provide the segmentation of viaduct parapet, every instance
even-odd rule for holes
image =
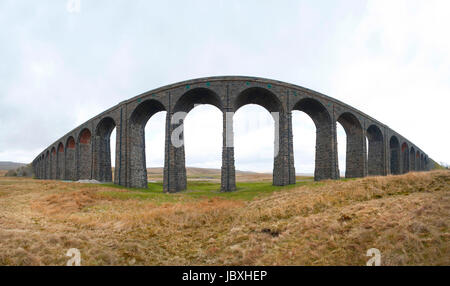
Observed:
[[[346,177],[352,178],[373,175],[401,174],[411,171],[423,171],[432,169],[433,162],[420,148],[387,126],[356,109],[335,99],[311,90],[295,85],[268,79],[238,76],[226,76],[195,79],[166,86],[144,93],[123,102],[94,117],[71,131],[53,143],[34,159],[32,163],[36,177],[40,179],[70,180],[93,179],[103,182],[112,182],[110,141],[111,133],[116,127],[116,147],[114,183],[122,186],[144,188],[148,187],[145,154],[145,136],[144,131],[147,121],[157,112],[166,111],[166,117],[164,175],[164,192],[176,192],[185,190],[187,185],[184,146],[176,147],[171,140],[171,134],[177,128],[182,128],[182,121],[176,122],[170,119],[178,112],[188,112],[197,104],[212,104],[223,112],[223,137],[221,180],[221,191],[231,191],[236,190],[234,156],[234,148],[228,144],[225,134],[232,134],[232,116],[227,115],[248,104],[257,104],[269,111],[277,113],[279,125],[275,135],[278,152],[274,159],[273,176],[273,184],[281,186],[295,183],[295,176],[292,129],[292,110],[302,111],[309,115],[316,127],[315,170],[314,174],[315,180],[339,179],[336,127],[336,122],[340,123],[345,130],[347,138],[346,159]]]

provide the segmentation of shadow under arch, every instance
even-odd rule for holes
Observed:
[[[410,150],[407,142],[404,142],[401,147],[401,167],[402,173],[408,173],[410,169],[409,168],[409,160]]]
[[[318,100],[311,98],[305,98],[296,102],[292,110],[302,111],[308,115],[312,120],[316,128],[315,159],[314,179],[317,181],[327,179],[333,179],[338,178],[338,173],[336,163],[335,165],[336,160],[333,160],[332,155],[336,154],[333,143],[333,129],[331,117],[327,109]]]
[[[393,176],[394,175],[400,174],[400,146],[398,138],[394,135],[390,138],[389,144],[390,150],[390,172]]]
[[[61,141],[58,145],[57,149],[56,160],[56,179],[61,180],[65,179],[64,178],[64,145]]]
[[[376,125],[372,124],[367,128],[368,148],[368,163],[367,161],[368,169],[368,174],[376,176],[377,175],[385,175],[385,161],[384,140],[383,135],[380,128]]]
[[[50,177],[53,181],[54,180],[57,178],[56,175],[57,170],[56,165],[57,161],[56,152],[56,148],[54,147],[51,148],[50,157]]]
[[[419,150],[417,150],[415,156],[415,169],[416,171],[420,171],[420,154]]]
[[[416,166],[415,165],[415,152],[416,154],[414,146],[411,146],[409,153],[409,170],[411,171],[415,171]]]
[[[78,172],[77,179],[92,179],[92,132],[87,128],[83,128],[78,136],[78,149],[77,147],[78,152],[77,159],[77,174]]]
[[[420,158],[420,170],[423,171],[424,171],[425,166],[424,161],[424,157],[423,153],[421,153]]]
[[[66,139],[65,156],[65,180],[70,180],[75,181],[77,180],[77,176],[76,155],[76,144],[75,140],[73,136],[69,136],[67,140]]]
[[[166,111],[166,109],[160,101],[153,99],[149,99],[140,103],[133,111],[130,117],[130,121],[128,133],[130,142],[128,151],[130,155],[128,170],[129,174],[128,187],[148,188],[148,184],[146,164],[145,147],[145,127],[149,119],[158,112]],[[170,116],[168,112],[166,116]],[[166,132],[168,127],[166,125]]]
[[[113,118],[109,117],[103,117],[97,125],[95,129],[95,133],[94,166],[94,178],[101,182],[112,182],[112,172],[111,155],[111,151],[110,142],[111,134],[116,127],[116,123]]]
[[[366,157],[366,138],[365,138],[362,126],[357,117],[353,114],[349,112],[344,112],[338,117],[337,121],[341,124],[345,131],[346,135],[346,166],[345,177],[348,178],[365,177]]]

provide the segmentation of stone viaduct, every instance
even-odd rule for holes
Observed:
[[[110,139],[111,132],[116,128],[116,146],[114,183],[128,187],[147,188],[144,129],[147,122],[157,112],[166,111],[166,124],[164,174],[164,192],[177,192],[187,189],[184,146],[178,147],[171,143],[171,134],[177,127],[182,128],[182,121],[174,122],[171,118],[177,112],[188,112],[197,104],[210,104],[223,111],[223,135],[232,133],[232,118],[228,114],[247,104],[258,104],[270,112],[277,112],[279,125],[276,129],[275,139],[278,144],[278,153],[274,159],[273,176],[273,184],[281,186],[295,183],[292,126],[291,114],[293,110],[303,111],[310,116],[316,127],[315,170],[315,180],[339,179],[337,147],[336,121],[344,127],[347,136],[346,161],[346,177],[363,177],[369,175],[401,174],[410,171],[421,171],[431,169],[433,161],[417,146],[387,126],[356,109],[333,98],[302,87],[278,81],[260,78],[236,76],[226,76],[195,79],[166,86],[147,92],[125,101],[107,110],[74,129],[53,143],[34,159],[32,163],[36,177],[40,179],[72,180],[87,179],[95,179],[102,182],[112,182]],[[236,190],[234,158],[234,147],[230,147],[224,135],[223,140],[221,178],[221,191],[231,191]],[[366,136],[369,142],[366,147]]]

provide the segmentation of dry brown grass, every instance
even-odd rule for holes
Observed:
[[[375,247],[381,250],[383,265],[449,265],[450,171],[435,171],[424,173],[412,173],[400,176],[375,177],[346,181],[328,181],[277,192],[248,201],[219,198],[180,199],[174,202],[161,203],[156,201],[132,199],[122,200],[103,195],[109,192],[117,192],[116,188],[100,186],[16,178],[0,178],[0,265],[64,265],[68,258],[64,255],[69,248],[77,248],[82,252],[82,265],[343,265],[365,265],[367,249]]]

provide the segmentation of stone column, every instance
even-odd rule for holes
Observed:
[[[92,141],[91,139],[89,143],[78,143],[79,153],[78,169],[79,179],[91,179],[92,157]]]
[[[388,175],[391,174],[390,157],[391,156],[390,151],[389,138],[386,127],[385,126],[383,136],[384,152],[385,156],[384,157],[384,175]]]
[[[234,113],[233,112],[223,111],[223,140],[222,157],[221,180],[221,191],[227,192],[236,190],[235,172],[234,149],[233,117]]]
[[[129,135],[128,140],[129,148],[130,148],[128,156],[129,172],[127,180],[127,186],[137,188],[148,188],[148,183],[147,174],[145,158],[145,140],[144,127],[140,124],[130,124],[128,132]]]
[[[111,156],[110,145],[110,136],[95,136],[94,139],[94,178],[101,182],[112,182]]]
[[[409,152],[409,168],[410,172],[416,171],[415,170],[415,151],[412,153],[414,153],[412,156],[411,153],[411,149]]]
[[[350,127],[347,131],[347,143],[346,166],[346,178],[364,177],[366,173],[366,142],[364,132],[355,128]]]
[[[295,184],[295,172],[293,155],[292,134],[292,129],[291,116],[287,114],[283,113],[271,113],[275,121],[275,141],[274,152],[275,152],[273,176],[273,184],[277,186],[283,186],[291,184]]]
[[[57,161],[56,150],[55,153],[51,152],[51,177],[49,177],[53,180],[56,180],[57,178]]]
[[[384,175],[384,160],[385,162],[384,155],[384,142],[380,140],[372,139],[369,138],[368,159],[368,174],[371,175]]]
[[[315,160],[315,166],[314,179],[317,181],[329,179],[339,179],[338,161],[337,150],[337,145],[336,124],[333,120],[330,122],[323,122],[319,123],[316,127],[316,137]]]
[[[186,175],[184,150],[183,133],[183,127],[182,120],[179,122],[172,122],[173,113],[167,112],[166,119],[165,153],[164,172],[164,179],[163,188],[164,192],[172,193],[181,191],[186,189],[187,185],[187,180]],[[176,128],[179,135],[180,135],[179,139],[181,140],[179,146],[174,146],[172,139],[172,134]]]
[[[65,179],[75,181],[76,179],[76,167],[75,150],[75,146],[68,146],[70,147],[66,147],[65,156]]]
[[[57,179],[60,180],[64,180],[64,173],[65,169],[64,162],[64,150],[63,148],[61,152],[58,146],[57,155]]]
[[[120,185],[124,186],[128,186],[127,173],[127,146],[128,142],[127,137],[127,125],[128,125],[126,108],[123,106],[120,111],[120,121],[116,123],[116,149],[115,160],[114,183]]]
[[[296,177],[294,159],[293,139],[292,124],[292,113],[288,111],[286,121],[287,132],[286,136],[287,144],[286,153],[287,151],[287,162],[288,174],[287,183],[288,185],[292,184],[296,184]]]

